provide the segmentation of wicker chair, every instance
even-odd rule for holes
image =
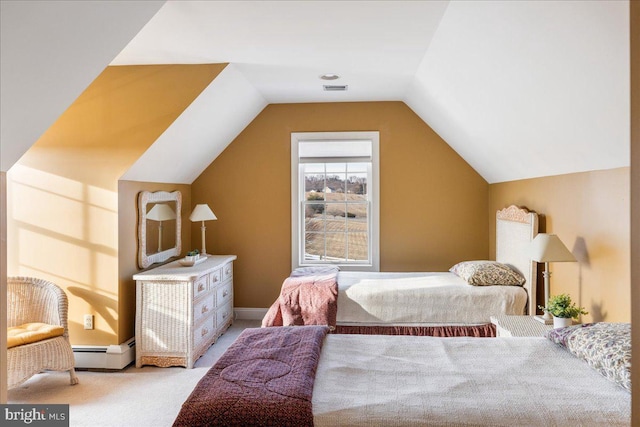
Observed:
[[[68,302],[65,292],[54,283],[44,280],[27,277],[8,277],[7,282],[7,318],[9,327],[16,326],[32,322],[40,322],[53,325],[58,325],[64,327],[64,334],[60,336],[14,347],[7,350],[8,389],[18,386],[35,374],[44,370],[70,371],[70,381],[72,385],[79,383],[75,371],[75,360],[68,336],[67,318]]]

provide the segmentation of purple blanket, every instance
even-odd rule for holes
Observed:
[[[251,425],[274,426],[313,426],[313,416],[311,403],[315,374],[323,341],[328,331],[327,326],[305,326],[301,327],[259,328],[245,329],[197,385],[183,405],[173,426],[246,426]]]

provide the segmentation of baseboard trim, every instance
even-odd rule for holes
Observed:
[[[268,310],[267,308],[249,308],[235,307],[234,310],[235,319],[242,320],[262,320],[266,314]]]
[[[72,345],[76,365],[74,366],[79,369],[92,369],[121,370],[127,366],[135,360],[135,338],[132,338],[127,341],[119,345],[99,346]]]

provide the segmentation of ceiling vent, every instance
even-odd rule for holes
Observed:
[[[326,91],[347,91],[348,87],[348,85],[323,85],[323,89]]]

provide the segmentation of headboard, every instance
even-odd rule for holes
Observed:
[[[520,272],[527,279],[524,287],[528,294],[528,302],[526,310],[527,315],[535,315],[537,306],[536,297],[537,271],[537,263],[531,260],[530,251],[530,242],[538,233],[538,215],[534,212],[530,212],[526,209],[512,205],[496,212],[496,261],[506,264]]]

